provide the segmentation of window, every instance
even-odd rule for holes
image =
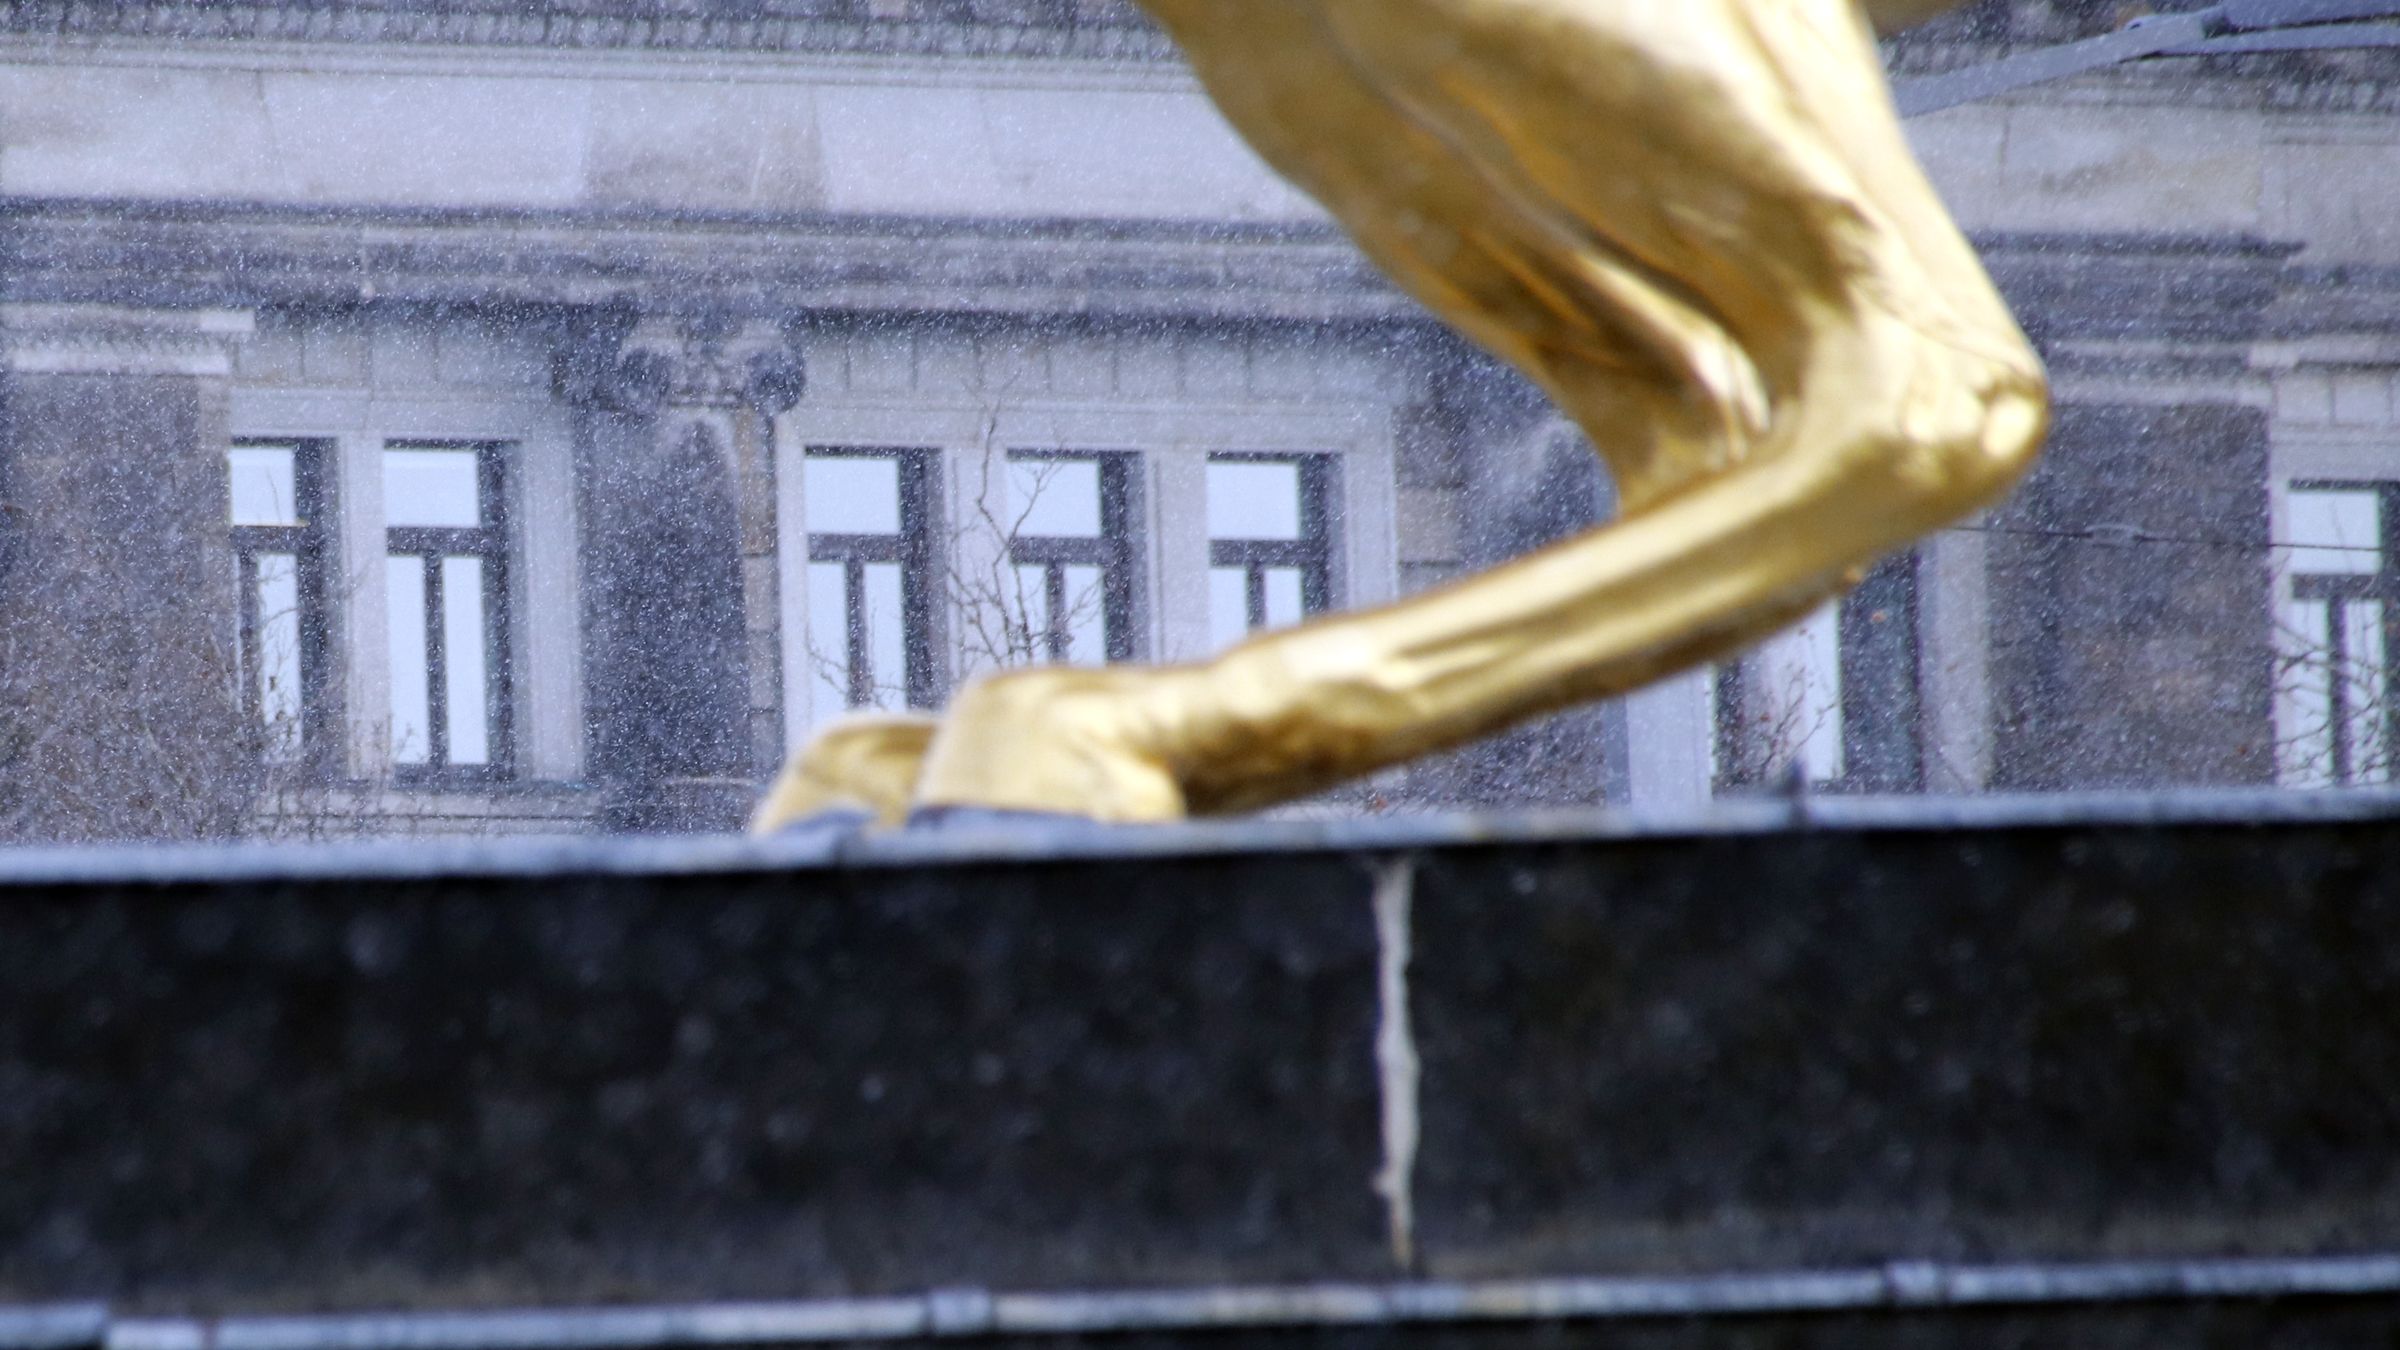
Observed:
[[[238,571],[238,628],[244,713],[262,732],[262,750],[269,759],[296,762],[324,737],[326,674],[321,449],[311,442],[242,442],[228,450],[229,522]]]
[[[1774,782],[1796,773],[1808,784],[1838,783],[1846,773],[1844,699],[1841,639],[1843,605],[1838,601],[1822,607],[1796,625],[1767,640],[1720,681],[1720,724],[1730,726],[1718,761],[1732,784]]]
[[[1718,685],[1718,774],[1722,787],[1779,786],[1794,776],[1816,787],[1863,792],[1908,792],[1922,789],[1916,556],[1905,552],[1878,565],[1858,587],[1721,670]]]
[[[2392,782],[2392,711],[2389,699],[2387,653],[2392,599],[2396,586],[2390,537],[2400,485],[2367,483],[2300,483],[2286,495],[2286,571],[2290,590],[2279,611],[2279,775],[2288,786],[2312,788],[2381,784]]]
[[[498,445],[392,444],[382,454],[393,759],[403,776],[501,776],[510,766],[504,448]]]
[[[1008,456],[1009,548],[1015,586],[1011,615],[1030,656],[1056,663],[1096,663],[1133,657],[1133,574],[1128,502],[1128,456],[1018,452]]]
[[[922,452],[810,450],[803,459],[803,490],[809,545],[807,579],[809,659],[821,693],[838,706],[887,709],[930,705],[938,700],[929,631],[928,456]]]
[[[1210,546],[1210,624],[1214,643],[1221,648],[1259,629],[1284,627],[1331,608],[1330,583],[1331,540],[1326,508],[1327,468],[1323,456],[1215,455],[1207,465],[1206,511]]]

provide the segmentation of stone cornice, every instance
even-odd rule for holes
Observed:
[[[2245,342],[2259,335],[2284,289],[2294,246],[2245,236],[2010,232],[1979,236],[1976,241],[1986,265],[2036,342],[2138,341],[2201,345]]]
[[[2296,341],[2342,335],[2372,334],[2400,336],[2400,268],[2378,265],[2311,265],[2296,266],[2288,271],[2282,296],[2270,315],[2265,334],[2273,338]]]
[[[1029,21],[1020,16],[975,17],[998,5],[912,3],[896,18],[878,17],[885,8],[847,0],[478,0],[244,3],[239,0],[15,0],[0,6],[0,34],[71,41],[282,42],[564,49],[691,50],[1148,61],[1174,60],[1173,47],[1159,31],[1120,6],[1105,6],[1100,16]]]
[[[234,347],[252,331],[252,317],[246,312],[219,309],[164,310],[104,305],[0,304],[0,365],[13,372],[27,374],[66,374],[228,376]]]
[[[1329,227],[1063,221],[313,210],[21,201],[0,208],[0,298],[9,302],[207,309],[378,304],[635,313],[686,327],[842,313],[914,314],[1037,320],[1195,320],[1429,325],[1432,321]],[[2294,267],[2291,245],[2240,236],[1994,233],[1977,239],[1988,266],[2039,341],[2068,344],[2159,343],[2206,347],[2400,325],[2400,270]],[[745,397],[754,354],[747,349],[684,381],[689,402]]]
[[[2400,71],[2388,78],[2294,70],[2285,58],[2260,57],[2166,62],[2135,66],[2040,86],[1963,107],[2047,106],[2072,108],[2101,119],[2113,107],[2174,107],[2295,116],[2388,116],[2400,112]],[[1909,73],[1929,73],[1971,63],[1961,62],[1922,67]]]
[[[0,209],[0,299],[208,306],[404,304],[471,306],[629,306],[644,313],[780,316],[813,311],[912,312],[1052,317],[1197,317],[1381,322],[1418,314],[1330,227],[1064,221],[377,211],[20,201]]]
[[[775,0],[160,0],[13,0],[0,6],[0,37],[67,42],[281,43],[556,50],[706,51],[943,58],[1008,58],[1151,64],[1178,62],[1172,42],[1121,0]],[[2269,56],[2157,62],[2075,82],[2076,97],[2332,114],[2400,113],[2400,54],[2344,53],[2334,56]],[[1956,68],[2034,46],[1929,35],[1895,42],[1887,48],[1895,71],[1913,74]]]
[[[1993,104],[2162,105],[2254,110],[2275,113],[2350,115],[2400,113],[2400,54],[2386,49],[2202,58],[2160,58],[2136,62],[2057,83],[2036,86],[1991,100]],[[1989,62],[2050,44],[1925,40],[1904,40],[1887,46],[1888,67],[1898,77],[1940,73]]]

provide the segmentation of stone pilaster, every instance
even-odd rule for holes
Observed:
[[[233,349],[251,330],[247,313],[29,304],[0,306],[0,728],[0,839],[61,840],[205,838],[239,832],[255,791],[255,738],[238,708],[235,572],[228,536],[225,473],[227,386]]]
[[[2175,406],[2063,404],[2041,466],[1990,519],[1989,590],[1996,788],[2017,791],[2259,785],[2273,781],[2273,638],[2269,605],[2268,425],[2257,409],[2195,402]]]
[[[1428,583],[1482,570],[1584,531],[1602,519],[1610,497],[1607,479],[1595,452],[1523,377],[1483,355],[1445,341],[1427,352],[1426,395],[1412,426],[1400,438],[1404,490],[1424,504],[1418,515],[1445,523],[1454,537],[1436,542],[1421,530],[1412,542],[1422,559],[1442,554]],[[1518,728],[1409,770],[1408,794],[1438,804],[1541,806],[1593,803],[1608,797],[1612,779],[1623,782],[1628,758],[1623,717],[1608,709],[1582,708]]]
[[[777,326],[766,322],[645,317],[614,310],[590,316],[574,327],[560,357],[561,391],[580,407],[593,772],[612,788],[611,824],[631,830],[705,830],[738,827],[756,788],[781,753],[771,448],[773,416],[797,401],[804,381],[799,357]]]

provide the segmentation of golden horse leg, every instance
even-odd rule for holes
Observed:
[[[1404,287],[1549,387],[1613,463],[1635,508],[1618,524],[1404,604],[1255,639],[1205,664],[1155,670],[1032,671],[994,677],[965,691],[934,741],[916,788],[918,803],[1056,811],[1129,821],[1262,806],[1725,654],[1813,607],[1872,557],[1991,499],[2030,464],[2047,409],[2038,365],[1909,155],[1877,70],[1865,13],[1850,0],[1379,0],[1151,0],[1228,114],[1276,165],[1318,195]]]

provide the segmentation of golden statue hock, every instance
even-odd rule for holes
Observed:
[[[1989,503],[2030,467],[2047,423],[2041,364],[1910,154],[1882,74],[1874,34],[1948,7],[1921,0],[1143,0],[1181,45],[1224,114],[1272,164],[1322,202],[1397,283],[1461,331],[1538,382],[1599,448],[1618,482],[1622,518],[1588,534],[1409,601],[1258,637],[1204,663],[1160,668],[1040,669],[991,676],[965,688],[943,719],[865,718],[839,724],[801,753],[758,814],[761,829],[844,804],[896,818],[915,808],[963,806],[1143,822],[1264,807],[1727,655],[1816,609],[1882,554]]]

